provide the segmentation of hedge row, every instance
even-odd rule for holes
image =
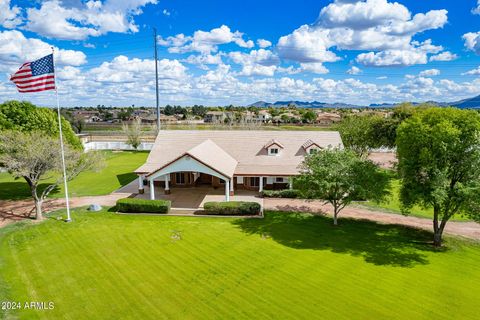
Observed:
[[[263,190],[262,193],[262,197],[279,198],[301,198],[299,190],[293,189],[285,189],[283,190]]]
[[[116,203],[116,207],[117,211],[121,212],[130,213],[168,213],[170,209],[171,202],[167,200],[150,200],[131,198],[125,198],[119,199]]]
[[[204,205],[204,212],[201,214],[214,215],[256,215],[260,213],[261,207],[259,203],[255,202],[232,201],[230,202],[206,202]]]

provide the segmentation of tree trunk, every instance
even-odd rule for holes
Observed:
[[[34,199],[35,205],[35,210],[36,214],[35,219],[38,220],[39,220],[43,219],[42,208],[43,201],[38,199]]]
[[[439,224],[439,220],[438,220],[440,212],[440,208],[438,206],[434,205],[434,216],[433,220],[434,240],[434,246],[436,247],[440,247],[441,245],[441,240],[443,229],[441,233],[440,231]]]
[[[337,220],[338,214],[338,205],[336,201],[335,200],[333,205],[334,209],[334,216],[333,214],[334,225],[337,226],[338,224],[338,218]]]

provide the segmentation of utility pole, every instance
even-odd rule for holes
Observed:
[[[159,133],[160,129],[160,115],[159,98],[158,77],[158,68],[157,47],[157,33],[156,28],[153,28],[154,34],[154,48],[155,68],[155,81],[156,99],[156,103],[157,123],[157,134]]]

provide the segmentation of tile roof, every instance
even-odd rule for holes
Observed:
[[[218,171],[224,170],[226,174],[231,171],[234,163],[232,159],[237,162],[232,172],[236,175],[293,175],[298,174],[298,167],[303,160],[306,152],[303,146],[306,141],[310,140],[322,148],[333,147],[343,147],[339,133],[334,131],[278,131],[228,130],[213,131],[201,130],[162,130],[158,135],[146,162],[134,172],[139,173],[150,173],[157,170],[185,154],[191,152],[194,157],[200,157]],[[273,139],[284,147],[278,155],[270,156],[264,146]]]

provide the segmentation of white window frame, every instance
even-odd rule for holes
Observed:
[[[276,147],[270,147],[268,150],[268,154],[271,156],[275,156],[279,155],[280,151],[280,148]],[[273,151],[276,150],[275,152]]]

